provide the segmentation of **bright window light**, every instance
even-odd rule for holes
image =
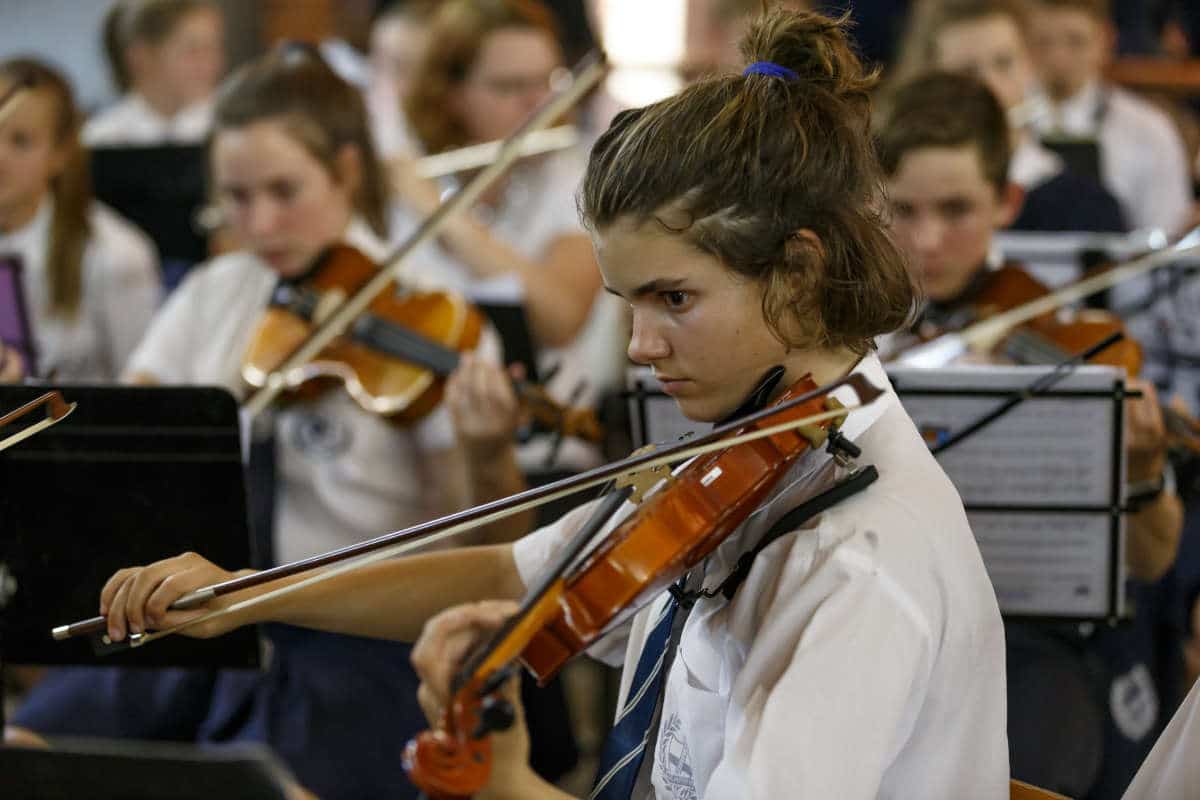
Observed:
[[[683,57],[685,34],[686,0],[599,0],[598,5],[602,22],[603,40],[608,55],[613,65],[613,71],[607,82],[608,91],[618,100],[629,105],[638,106],[653,102],[678,91],[681,85],[677,69]]]

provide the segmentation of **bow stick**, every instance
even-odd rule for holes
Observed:
[[[4,416],[0,418],[0,427],[7,425],[42,405],[47,405],[47,414],[46,418],[28,426],[20,431],[0,440],[0,451],[5,450],[62,420],[76,408],[76,403],[67,404],[60,391],[54,390],[44,394]]]
[[[1080,300],[1123,282],[1168,265],[1181,256],[1200,254],[1200,225],[1169,246],[1037,298],[1031,301],[973,324],[956,333],[945,334],[923,344],[907,349],[894,359],[894,363],[914,367],[933,368],[946,366],[969,351],[984,352],[991,350],[1017,326],[1057,309],[1069,303]]]
[[[129,636],[129,646],[135,647],[223,615],[241,611],[374,562],[392,558],[419,546],[429,544],[602,484],[613,478],[640,472],[837,417],[873,402],[883,392],[859,374],[852,374],[778,405],[772,406],[717,427],[701,437],[590,470],[583,473],[335,551],[241,577],[190,592],[172,603],[170,610],[191,610],[214,598],[333,564],[339,566],[159,632]],[[831,392],[848,385],[858,397],[859,405],[832,410],[726,438],[730,433]],[[52,629],[56,641],[105,631],[107,618],[100,616]]]

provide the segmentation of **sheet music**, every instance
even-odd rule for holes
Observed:
[[[1112,552],[1123,552],[1124,518],[1111,514],[1123,501],[1123,451],[1118,437],[1124,409],[1114,401],[1113,391],[1123,388],[1124,373],[1112,367],[1081,367],[1052,388],[1057,396],[1032,398],[938,457],[939,461],[961,495],[1003,613],[1010,615],[1098,618],[1122,613],[1124,565],[1112,563]],[[928,442],[944,439],[1002,404],[1013,391],[1027,387],[1049,370],[1045,367],[956,367],[937,370],[898,368],[889,371],[905,407]]]
[[[968,516],[1002,611],[1007,614],[1100,617],[1107,615],[1110,601],[1108,576],[1111,570],[1111,522],[1108,515],[1036,512],[1032,514],[972,511]]]

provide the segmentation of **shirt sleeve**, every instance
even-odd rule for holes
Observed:
[[[1147,118],[1145,132],[1149,141],[1144,143],[1144,170],[1141,176],[1140,202],[1134,213],[1139,228],[1160,227],[1173,234],[1180,233],[1190,220],[1192,210],[1191,173],[1184,145],[1172,122],[1167,117],[1155,117]]]
[[[840,547],[802,576],[783,574],[746,661],[746,667],[734,682],[732,706],[742,712],[726,719],[726,746],[702,796],[710,798],[834,797],[845,800],[876,798],[885,771],[907,740],[928,683],[933,657],[932,637],[927,620],[910,597],[862,551]],[[687,664],[686,636],[680,654]]]

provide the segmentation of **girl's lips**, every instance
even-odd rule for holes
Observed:
[[[657,377],[663,392],[669,395],[673,395],[687,383],[688,379],[672,378],[659,376]]]

